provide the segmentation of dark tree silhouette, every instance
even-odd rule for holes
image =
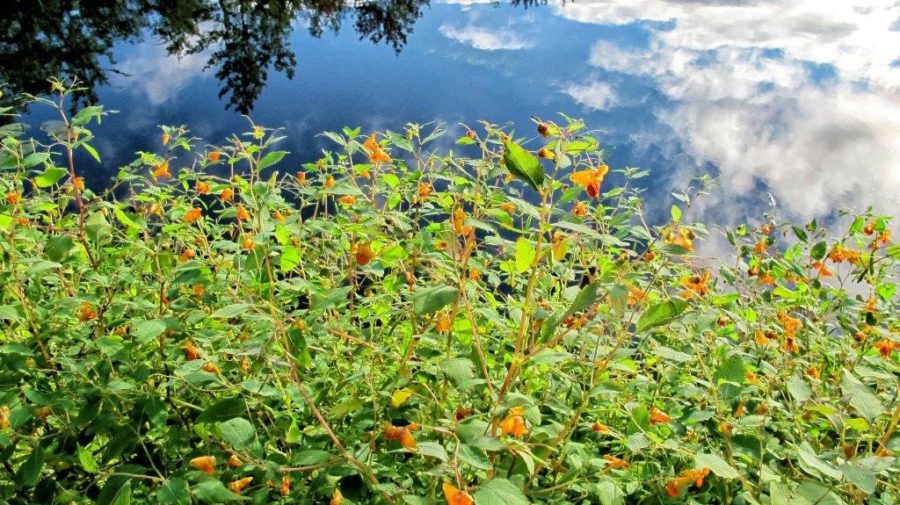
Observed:
[[[305,24],[311,36],[319,37],[325,31],[338,31],[344,21],[351,20],[360,38],[389,45],[399,53],[406,44],[408,36],[431,0],[35,0],[4,0],[0,17],[0,88],[4,88],[7,103],[21,92],[40,94],[49,91],[48,77],[78,78],[85,89],[78,98],[80,102],[96,102],[95,88],[108,83],[108,73],[116,71],[112,50],[115,43],[136,41],[148,33],[158,37],[172,56],[209,52],[206,68],[213,70],[220,83],[219,97],[227,97],[229,106],[242,113],[249,112],[265,86],[271,69],[293,78],[297,59],[290,46],[290,35],[295,27]],[[530,6],[547,0],[509,0],[514,5]]]

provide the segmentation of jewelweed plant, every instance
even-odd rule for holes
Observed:
[[[769,504],[898,503],[900,435],[900,326],[897,287],[899,247],[891,242],[888,217],[864,213],[839,237],[816,226],[765,221],[727,232],[736,261],[711,265],[693,252],[707,228],[684,221],[682,213],[705,188],[676,196],[669,223],[650,224],[645,220],[637,182],[644,170],[607,168],[599,143],[578,120],[542,121],[528,141],[488,122],[468,130],[447,153],[434,148],[445,129],[408,124],[404,131],[364,134],[358,128],[325,134],[334,148],[302,167],[286,167],[278,131],[258,126],[219,145],[206,144],[183,127],[163,126],[161,148],[140,153],[99,193],[86,187],[73,153],[83,150],[99,160],[90,128],[108,112],[96,105],[67,116],[66,100],[74,89],[55,83],[59,99],[30,98],[57,110],[61,119],[42,125],[47,137],[27,138],[25,126],[7,121],[0,134],[0,501],[12,504],[358,503],[479,505],[668,503]],[[623,184],[602,184],[610,169]]]

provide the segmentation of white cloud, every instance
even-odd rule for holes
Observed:
[[[204,53],[190,54],[175,58],[169,55],[163,46],[146,44],[137,46],[118,64],[117,69],[126,74],[113,77],[112,84],[129,88],[143,92],[153,105],[160,105],[177,96],[179,92],[195,78],[200,77],[208,59],[208,55]]]
[[[654,111],[666,135],[673,135],[694,161],[673,166],[675,184],[686,184],[705,161],[719,166],[721,187],[712,196],[700,201],[695,211],[723,225],[761,218],[759,204],[767,201],[766,190],[774,194],[781,216],[808,220],[845,208],[861,211],[870,203],[885,213],[896,213],[900,194],[900,68],[890,66],[900,45],[900,32],[889,32],[890,25],[900,14],[900,4],[890,0],[867,1],[865,11],[849,2],[822,2],[807,0],[786,3],[763,0],[757,3],[647,0],[628,3],[599,0],[555,6],[560,15],[583,22],[626,24],[649,20],[667,22],[651,28],[650,47],[626,49],[601,40],[591,49],[591,65],[651,83],[667,100]],[[603,97],[616,95],[604,81],[563,89],[581,103],[591,106],[589,89],[595,91],[597,105],[610,103]],[[820,80],[810,73],[810,64],[831,66],[835,78]]]
[[[535,43],[522,38],[515,32],[508,28],[500,28],[492,29],[475,26],[470,24],[462,28],[457,28],[444,24],[438,30],[446,37],[461,43],[469,45],[477,49],[490,51],[501,50],[513,50],[528,49],[534,47]]]
[[[563,88],[563,91],[574,99],[578,103],[592,109],[605,110],[611,107],[617,103],[617,97],[613,89],[608,83],[602,82],[590,82],[583,84],[571,84]]]

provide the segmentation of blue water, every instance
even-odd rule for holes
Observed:
[[[298,20],[289,42],[298,59],[293,80],[273,70],[250,115],[255,123],[284,129],[290,154],[282,169],[292,171],[301,162],[313,160],[330,144],[316,133],[359,125],[365,132],[383,129],[401,130],[406,122],[476,125],[476,120],[515,124],[519,133],[535,138],[530,115],[553,119],[560,112],[581,118],[598,131],[612,167],[637,166],[652,170],[646,185],[649,210],[659,216],[674,202],[668,193],[688,187],[692,177],[711,172],[720,184],[687,215],[721,225],[761,221],[764,211],[801,220],[827,216],[842,208],[861,210],[871,203],[886,214],[900,211],[900,67],[896,64],[900,38],[900,5],[891,0],[852,1],[740,2],[652,0],[551,3],[526,7],[476,2],[431,4],[416,23],[399,55],[388,45],[362,40],[346,23],[339,33],[313,38]],[[206,54],[172,57],[152,34],[137,42],[120,42],[114,46],[115,66],[129,76],[110,75],[110,83],[95,89],[100,102],[120,113],[107,118],[96,131],[105,174],[134,158],[134,151],[159,149],[159,124],[183,124],[210,143],[221,143],[232,133],[247,130],[248,122],[216,95],[220,84],[211,70],[204,71]],[[36,110],[29,119],[39,123],[43,113]]]

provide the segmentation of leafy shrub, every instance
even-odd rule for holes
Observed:
[[[160,150],[140,153],[102,193],[85,188],[72,154],[84,149],[96,158],[89,126],[106,112],[91,106],[68,119],[62,106],[71,89],[59,88],[59,102],[35,99],[59,110],[62,120],[44,125],[50,141],[27,140],[20,124],[3,125],[0,190],[0,332],[0,497],[9,503],[438,503],[490,505],[532,503],[895,503],[898,497],[900,330],[896,289],[898,246],[891,244],[887,217],[859,215],[845,235],[831,239],[815,222],[802,227],[773,222],[727,232],[737,259],[713,267],[693,254],[694,242],[707,233],[703,225],[683,223],[682,212],[700,194],[678,194],[670,223],[647,225],[634,181],[647,174],[635,169],[613,170],[623,184],[609,188],[602,150],[578,120],[540,123],[543,146],[536,156],[502,128],[486,123],[457,140],[453,152],[430,150],[445,130],[408,124],[405,131],[361,136],[360,129],[325,134],[336,146],[317,161],[283,175],[278,133],[258,126],[220,146],[208,146],[181,127],[164,127]]]

